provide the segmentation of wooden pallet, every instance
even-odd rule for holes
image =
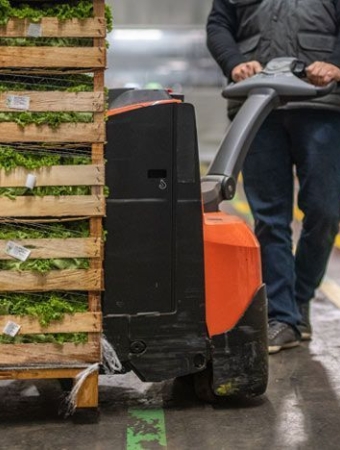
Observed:
[[[76,380],[77,377],[87,366],[69,367],[60,367],[51,365],[49,368],[39,366],[30,368],[16,367],[0,368],[0,381],[5,380],[21,380],[44,379],[57,379],[62,381]],[[78,411],[90,411],[95,413],[95,415],[89,419],[96,422],[97,418],[98,396],[98,371],[95,371],[85,379],[78,392],[76,402]]]
[[[83,332],[88,334],[88,342],[84,344],[0,344],[0,379],[74,378],[88,365],[101,362],[101,346],[100,342],[102,329],[101,294],[103,287],[103,241],[102,218],[105,214],[104,181],[105,106],[104,97],[104,72],[106,64],[106,41],[105,0],[93,0],[95,18],[83,20],[76,19],[60,21],[55,18],[44,18],[36,25],[27,20],[12,19],[4,26],[0,26],[0,37],[32,37],[32,28],[35,34],[44,37],[75,38],[91,38],[94,46],[84,47],[20,47],[0,46],[0,72],[30,74],[35,73],[61,76],[65,73],[93,73],[93,91],[76,93],[53,91],[8,91],[0,94],[0,112],[21,112],[10,105],[9,98],[16,96],[25,99],[25,110],[31,112],[89,112],[93,114],[93,123],[65,123],[54,129],[47,125],[22,127],[13,122],[0,123],[0,144],[23,143],[48,143],[52,146],[59,143],[74,143],[91,147],[92,164],[80,166],[57,166],[28,171],[20,168],[7,172],[0,170],[0,187],[24,187],[28,173],[36,176],[36,186],[91,186],[90,194],[82,196],[56,196],[35,197],[19,196],[15,200],[0,197],[1,220],[6,222],[17,221],[66,220],[73,217],[89,220],[90,234],[88,238],[53,239],[27,239],[14,241],[19,245],[33,247],[30,257],[36,259],[59,258],[89,258],[90,269],[74,270],[57,270],[44,274],[6,270],[0,271],[0,293],[12,293],[18,290],[27,292],[70,291],[88,291],[88,312],[65,316],[62,321],[54,322],[43,328],[37,319],[26,316],[0,316],[0,334],[9,320],[20,325],[20,334],[73,333]],[[96,408],[98,404],[98,369],[85,382],[78,395],[77,408]],[[5,253],[6,242],[0,240],[0,259],[12,258]]]

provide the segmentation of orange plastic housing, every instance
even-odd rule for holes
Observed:
[[[220,212],[204,214],[204,242],[206,309],[206,318],[208,330],[210,336],[218,335],[233,328],[245,312],[257,290],[262,284],[260,249],[258,242],[248,225],[240,218]]]
[[[147,107],[172,103],[182,103],[182,101],[178,99],[170,99],[166,100],[165,99],[161,100],[157,100],[139,103],[137,103],[116,108],[110,109],[112,110],[107,111],[107,116],[109,117],[111,116],[120,114],[138,109]]]

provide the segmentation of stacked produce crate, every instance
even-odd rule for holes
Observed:
[[[21,19],[19,13],[0,25],[0,286],[0,379],[37,379],[42,378],[75,379],[80,372],[101,360],[101,335],[102,325],[101,308],[103,241],[102,218],[105,214],[103,149],[105,138],[104,70],[106,63],[106,9],[104,0],[55,1],[48,4],[36,1],[25,1],[25,7],[33,10]],[[98,369],[85,380],[78,393],[76,402],[77,408],[96,409],[98,405]],[[5,5],[20,11],[20,2],[12,1]],[[59,12],[55,16],[45,17],[47,10]],[[79,6],[81,11],[72,16]]]

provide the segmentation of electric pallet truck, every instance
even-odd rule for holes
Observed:
[[[110,192],[107,203],[105,258],[105,292],[103,297],[104,333],[114,348],[125,372],[132,370],[141,380],[155,382],[192,375],[197,396],[208,401],[230,396],[249,397],[261,395],[266,391],[268,375],[266,291],[262,281],[259,245],[249,227],[240,218],[221,212],[219,206],[222,201],[233,199],[237,178],[250,145],[257,131],[271,110],[290,101],[309,99],[329,93],[333,86],[318,88],[300,79],[304,66],[294,58],[278,58],[270,62],[260,74],[237,84],[230,84],[223,92],[224,98],[244,100],[243,105],[229,129],[205,177],[200,180],[197,136],[194,107],[176,96],[160,90],[131,90],[124,92],[113,101],[108,112],[106,158],[106,181]]]

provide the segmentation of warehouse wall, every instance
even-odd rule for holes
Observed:
[[[141,72],[145,71],[145,80],[149,81],[155,78],[152,70],[174,63],[189,64],[190,77],[198,77],[200,73],[193,65],[192,59],[199,50],[195,47],[188,51],[185,45],[181,44],[181,32],[192,29],[202,33],[201,44],[205,51],[205,25],[213,0],[105,0],[112,8],[114,19],[114,29],[137,27],[155,28],[176,33],[171,42],[170,49],[165,47],[163,53],[153,47],[157,44],[150,42],[143,48],[140,60],[138,55],[129,56],[132,50],[136,53],[141,46],[139,41],[129,43],[129,49],[125,57],[121,50],[122,41],[116,47],[113,41],[110,47],[108,61],[109,65],[106,75],[106,82],[108,87],[116,87],[117,83],[124,86],[130,77],[120,78],[120,72],[128,71],[131,76],[136,72],[138,67]],[[223,82],[222,77],[213,61],[207,59],[202,61],[204,67],[213,65],[216,69],[211,76],[214,86],[207,84],[202,87],[202,82],[196,83],[191,87],[186,83],[183,89],[186,100],[195,106],[198,126],[201,160],[210,161],[215,152],[224,134],[227,122],[226,113],[226,102],[220,94]],[[171,83],[166,86],[172,87]]]
[[[128,25],[195,25],[204,24],[213,0],[107,0],[107,3],[113,8],[114,20],[117,26]]]

